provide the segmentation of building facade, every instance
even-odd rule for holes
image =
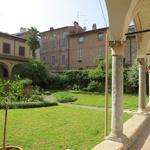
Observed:
[[[68,69],[69,65],[69,55],[68,50],[69,52],[69,46],[68,35],[78,33],[80,33],[84,31],[79,25],[77,22],[74,22],[74,26],[68,26],[56,29],[55,29],[51,27],[50,30],[46,31],[41,33],[41,42],[40,53],[41,61],[45,63],[50,68],[48,69],[54,72],[60,72],[64,70]]]
[[[22,38],[8,34],[0,32],[0,76],[5,77],[11,77],[12,73],[15,68],[16,65],[27,60],[29,58],[31,58],[31,52],[25,42],[26,40]]]
[[[73,69],[86,69],[95,68],[99,63],[99,61],[105,59],[106,39],[106,35],[108,28],[103,28],[97,29],[95,24],[93,24],[92,29],[93,30],[85,31],[85,29],[81,28],[77,22],[74,22],[74,26],[69,26],[56,29],[52,28],[49,30],[41,33],[41,42],[40,53],[41,61],[45,63],[48,67],[50,71],[55,72],[60,72],[64,70]],[[133,63],[136,57],[136,50],[137,52],[136,44],[136,40],[135,36],[128,36],[127,39],[127,47],[125,53],[125,58],[124,60],[125,64],[129,65]],[[128,28],[130,33],[133,29],[133,27],[131,27],[132,28]]]
[[[68,36],[69,46],[69,69],[86,69],[95,68],[99,63],[99,61],[105,58],[105,52],[106,44],[105,40],[106,36],[107,28],[97,29],[93,28],[95,29],[88,31],[76,34],[71,34]]]
[[[23,27],[20,27],[20,32],[16,33],[13,34],[13,35],[21,38],[26,39],[27,29]],[[35,58],[40,61],[40,48],[39,48],[35,50]]]

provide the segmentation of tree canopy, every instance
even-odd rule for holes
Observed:
[[[28,28],[26,36],[27,41],[27,45],[29,46],[32,51],[32,54],[35,59],[35,50],[39,48],[40,46],[40,33],[37,28],[33,27],[29,28]]]

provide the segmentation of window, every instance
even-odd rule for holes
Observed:
[[[56,57],[57,56],[53,55],[51,57],[51,65],[55,65],[56,63]]]
[[[98,40],[103,41],[104,39],[104,34],[103,33],[99,33],[98,36]]]
[[[104,46],[100,46],[97,51],[97,54],[96,59],[104,59],[105,55],[104,57],[105,51],[105,47]]]
[[[10,44],[8,43],[3,43],[3,53],[8,54],[10,54]]]
[[[63,32],[61,36],[60,42],[60,46],[63,47],[65,47],[67,43],[67,38],[68,32]]]
[[[66,38],[69,33],[67,32],[63,32],[62,34],[62,38],[65,39],[66,39]]]
[[[79,42],[82,43],[83,43],[85,39],[82,35],[80,38],[79,36]]]
[[[66,57],[67,56],[63,55],[61,57],[61,64],[64,65],[66,64]]]
[[[21,46],[19,46],[19,56],[25,56],[25,47]]]
[[[83,56],[83,49],[80,48],[78,52],[78,61],[81,61]]]

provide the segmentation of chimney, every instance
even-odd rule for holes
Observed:
[[[74,26],[79,26],[78,22],[76,21],[74,21]]]
[[[26,28],[22,27],[20,27],[20,31],[21,33],[26,32]]]
[[[53,31],[55,29],[52,27],[50,27],[50,31]]]
[[[83,28],[84,32],[88,29],[84,26]]]
[[[96,24],[93,24],[92,26],[92,30],[96,30],[97,29]]]

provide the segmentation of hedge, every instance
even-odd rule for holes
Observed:
[[[13,109],[24,108],[33,108],[44,107],[55,106],[59,105],[55,102],[26,102],[28,103],[20,102],[21,103],[15,102],[17,103],[13,103],[8,105],[9,109]],[[0,109],[2,109],[2,107],[0,104]]]

